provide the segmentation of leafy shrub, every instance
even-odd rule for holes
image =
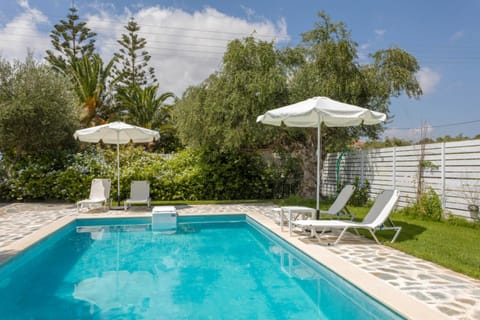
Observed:
[[[353,184],[355,188],[354,192],[349,202],[350,205],[357,206],[365,206],[368,202],[368,200],[370,185],[369,181],[366,178],[364,182],[361,186],[360,179],[358,176],[355,176]]]
[[[103,156],[101,151],[97,152],[94,148],[90,148],[79,154],[57,153],[38,155],[33,156],[31,155],[21,157],[12,162],[3,159],[3,168],[5,175],[1,182],[2,200],[62,200],[73,201],[87,196],[90,188],[91,180],[95,177],[106,177],[108,171],[103,160]]]
[[[92,179],[97,178],[105,178],[110,177],[109,167],[104,158],[104,152],[102,148],[88,147],[81,152],[68,156],[66,159],[63,170],[58,170],[56,176],[55,183],[51,191],[54,198],[58,199],[74,201],[88,197],[89,192]]]
[[[440,198],[432,188],[430,188],[425,192],[423,192],[418,200],[413,204],[400,210],[402,214],[427,220],[438,221],[442,220],[443,214],[443,210]]]
[[[175,154],[173,158],[164,161],[163,165],[152,178],[153,189],[152,191],[156,199],[163,200],[194,200],[205,199],[205,193],[203,187],[204,178],[201,172],[199,164],[199,155],[191,150],[187,149]]]
[[[266,171],[266,175],[268,176],[272,183],[270,187],[273,196],[267,198],[282,199],[295,195],[299,188],[302,178],[303,172],[298,159],[294,158],[289,154],[285,154],[281,153],[279,158],[268,162]]]
[[[430,220],[440,221],[443,216],[443,210],[440,198],[433,189],[434,188],[429,188],[427,192],[422,193],[419,203],[419,213],[421,216]]]
[[[268,166],[260,155],[251,153],[229,152],[210,152],[187,149],[165,159],[161,154],[146,152],[143,147],[122,146],[120,152],[121,175],[120,179],[121,199],[125,199],[129,196],[130,182],[134,180],[150,180],[150,192],[153,200],[201,200],[250,199],[273,198],[273,187],[282,183],[281,176],[275,170],[279,169],[282,174],[290,175],[289,169],[285,169],[280,165],[274,167]],[[0,172],[5,172],[0,182],[1,197],[5,200],[59,200],[76,201],[88,196],[92,178],[112,178],[111,198],[117,199],[117,155],[115,147],[107,148],[87,146],[81,152],[74,154],[61,154],[37,156],[26,156],[8,164],[4,159],[0,163]]]
[[[260,155],[256,154],[233,151],[224,151],[220,152],[209,150],[203,150],[200,155],[200,168],[202,177],[204,181],[205,198],[217,200],[234,199],[247,199],[272,197],[271,184],[271,177],[268,176],[266,165]]]

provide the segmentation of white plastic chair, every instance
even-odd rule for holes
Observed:
[[[131,183],[130,194],[130,198],[124,201],[124,208],[126,211],[131,204],[146,203],[148,208],[150,208],[150,202],[151,202],[149,190],[149,181],[143,181],[145,180],[140,181],[132,181]]]
[[[106,208],[110,197],[111,179],[93,179],[91,183],[91,187],[89,197],[88,199],[81,200],[77,202],[77,211],[78,211],[86,206],[89,209],[94,205],[102,204]]]
[[[337,229],[341,229],[341,232],[333,244],[337,244],[348,229],[352,228],[358,233],[357,229],[365,229],[369,231],[376,242],[381,244],[375,235],[375,232],[379,230],[394,230],[395,233],[391,241],[393,243],[396,239],[401,231],[401,227],[395,226],[389,218],[389,216],[398,200],[400,194],[398,190],[385,190],[379,194],[374,204],[365,217],[362,222],[357,222],[342,220],[301,220],[293,221],[292,224],[303,229],[310,229],[312,234],[320,241],[321,236],[328,230]],[[390,226],[384,225],[388,219]]]

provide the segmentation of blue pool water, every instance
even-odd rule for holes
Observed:
[[[0,319],[402,319],[397,315],[311,259],[290,246],[244,215],[237,216],[181,217],[176,234],[163,234],[150,231],[149,221],[141,218],[133,219],[77,220],[0,267]]]

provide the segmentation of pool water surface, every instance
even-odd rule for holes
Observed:
[[[105,219],[77,220],[22,254],[0,266],[0,314],[2,319],[403,319],[395,313],[275,236],[247,216],[181,217],[175,234],[152,232],[148,219]]]

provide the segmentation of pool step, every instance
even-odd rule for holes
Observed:
[[[177,230],[177,214],[175,206],[155,206],[152,210],[152,231],[156,232],[169,233],[175,233]]]

